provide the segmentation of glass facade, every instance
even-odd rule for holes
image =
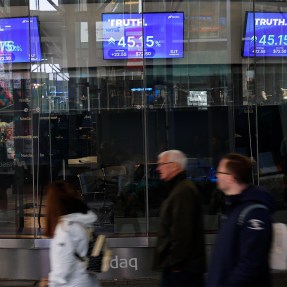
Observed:
[[[255,164],[254,183],[266,186],[274,194],[278,213],[285,211],[287,200],[286,180],[287,166],[287,30],[285,22],[287,15],[287,3],[271,1],[234,1],[224,0],[188,1],[115,0],[111,1],[83,0],[5,0],[0,3],[0,178],[0,238],[43,238],[45,229],[45,201],[47,183],[59,179],[65,179],[72,183],[99,217],[98,228],[112,237],[152,236],[156,234],[159,207],[163,188],[156,171],[157,154],[167,149],[179,149],[188,155],[188,175],[201,191],[204,201],[207,233],[215,233],[218,227],[221,195],[216,188],[215,170],[221,156],[228,152],[235,151],[253,157]]]

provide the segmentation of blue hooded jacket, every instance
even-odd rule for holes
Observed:
[[[215,242],[209,268],[207,279],[207,286],[229,286],[271,286],[269,263],[269,254],[271,246],[272,236],[272,221],[270,212],[273,208],[273,199],[270,193],[261,187],[250,186],[239,195],[226,196],[226,209],[222,219],[221,226]],[[262,208],[256,208],[249,211],[245,217],[244,222],[241,226],[238,221],[241,211],[248,206],[257,203],[265,205],[268,209]]]

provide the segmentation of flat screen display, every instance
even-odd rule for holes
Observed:
[[[39,32],[38,17],[21,17],[19,18],[0,18],[0,63],[17,63],[34,62],[42,60]]]
[[[207,101],[207,91],[189,91],[189,96],[187,98],[187,105],[190,106],[207,106],[208,102]]]
[[[244,38],[243,45],[243,53],[242,53],[244,57],[278,57],[287,56],[287,13],[273,12],[246,12],[246,21]]]
[[[102,14],[103,28],[103,58],[108,60],[121,59],[132,59],[149,58],[153,59],[158,58],[182,58],[184,55],[183,43],[184,25],[184,12],[175,12],[173,13],[154,13],[132,14]]]

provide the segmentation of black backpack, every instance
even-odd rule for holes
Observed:
[[[87,255],[84,257],[79,256],[76,252],[75,256],[82,261],[86,263],[86,268],[89,273],[94,273],[92,274],[98,273],[105,272],[109,270],[112,253],[110,249],[108,249],[106,242],[106,236],[102,234],[97,235],[92,227],[87,228],[81,225],[86,230],[88,238],[89,238],[88,249]]]

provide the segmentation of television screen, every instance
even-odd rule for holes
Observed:
[[[103,28],[103,58],[108,60],[117,59],[164,58],[182,58],[184,53],[183,48],[184,20],[184,12],[175,12],[173,13],[154,13],[132,14],[112,14],[106,13],[102,14]]]
[[[42,60],[40,41],[39,35],[38,18],[36,17],[22,17],[18,18],[0,18],[0,63],[17,63],[34,62]]]
[[[287,13],[275,12],[247,12],[246,15],[245,31],[243,45],[243,51],[242,55],[245,57],[278,57],[287,56]]]
[[[189,91],[189,96],[187,98],[187,105],[190,106],[206,106],[208,105],[207,96],[207,91]]]

